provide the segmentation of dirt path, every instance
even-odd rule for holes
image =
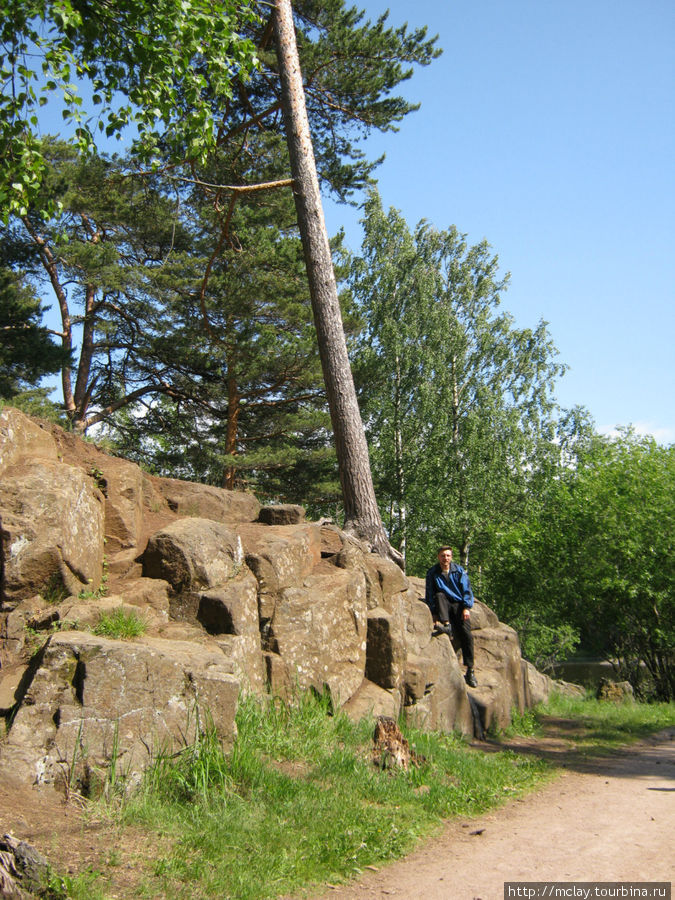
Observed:
[[[610,758],[575,765],[541,790],[475,820],[450,822],[442,833],[409,856],[381,870],[368,872],[361,881],[348,887],[337,887],[315,896],[325,900],[371,900],[375,898],[419,900],[503,900],[505,881],[672,881],[675,874],[675,729],[670,729]]]
[[[511,749],[549,758],[563,773],[540,790],[477,819],[450,821],[441,834],[404,859],[365,875],[357,884],[325,890],[313,896],[318,900],[502,900],[505,881],[672,881],[675,870],[675,727],[606,759],[581,760],[572,749],[576,723],[565,720],[552,721],[547,736],[508,742]],[[84,818],[78,805],[65,803],[54,790],[38,790],[13,782],[8,772],[0,776],[0,826],[39,848],[61,872],[74,874],[91,869],[105,872],[115,885],[107,897],[137,897],[137,886],[156,855],[158,837],[140,830],[124,829],[105,819]],[[504,749],[503,744],[480,745],[484,751]],[[118,855],[112,869],[111,855]]]

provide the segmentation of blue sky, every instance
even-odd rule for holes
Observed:
[[[667,443],[675,441],[675,18],[673,0],[567,0],[557,3],[534,0],[363,0],[355,2],[373,19],[390,8],[390,24],[428,25],[430,35],[438,33],[443,55],[404,84],[401,92],[422,106],[402,123],[398,134],[372,135],[364,145],[369,156],[387,155],[377,174],[383,205],[400,209],[412,228],[423,217],[442,229],[454,224],[474,243],[487,238],[512,280],[502,302],[520,327],[533,327],[543,318],[569,370],[558,385],[557,397],[562,407],[586,406],[601,432],[629,423]],[[326,202],[326,219],[331,234],[344,226],[349,247],[357,253],[361,242],[360,210]]]
[[[474,0],[462,3],[439,0],[365,0],[360,4],[373,19],[389,7],[391,24],[428,25],[430,34],[438,33],[443,55],[404,85],[405,95],[423,105],[403,122],[398,134],[371,137],[365,145],[368,155],[387,154],[377,176],[384,206],[400,209],[411,227],[424,217],[440,228],[455,224],[473,244],[486,237],[513,278],[503,301],[519,327],[534,326],[543,317],[569,371],[558,385],[557,396],[562,406],[584,405],[601,431],[629,423],[667,443],[675,441],[675,9],[672,0],[567,0],[562,4],[531,0]],[[358,211],[328,203],[325,216],[331,233],[344,226],[350,248],[358,252],[361,236]]]

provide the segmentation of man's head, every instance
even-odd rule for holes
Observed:
[[[452,548],[448,546],[441,546],[438,551],[438,560],[440,565],[442,569],[447,569],[450,565],[452,561]]]

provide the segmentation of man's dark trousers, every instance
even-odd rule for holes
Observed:
[[[450,600],[444,592],[440,591],[435,594],[437,616],[442,621],[450,621],[454,633],[458,636],[463,656],[463,664],[471,669],[474,665],[474,645],[470,619],[464,619],[463,615],[464,605],[459,602]]]

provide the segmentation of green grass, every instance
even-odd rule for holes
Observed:
[[[92,630],[95,635],[118,639],[130,639],[144,634],[147,629],[147,623],[144,617],[133,611],[126,612],[121,606],[108,613],[102,613],[98,623]]]
[[[179,753],[160,755],[137,791],[124,801],[117,798],[107,809],[123,832],[127,826],[150,837],[151,857],[143,850],[138,884],[132,896],[240,900],[259,900],[303,892],[322,884],[344,882],[365,869],[403,855],[450,817],[473,817],[527,792],[556,774],[554,767],[531,754],[519,755],[507,749],[484,753],[457,735],[403,730],[423,762],[407,771],[378,769],[372,762],[372,720],[356,725],[340,712],[334,714],[328,698],[306,693],[292,705],[279,700],[241,699],[237,715],[238,735],[232,752],[224,754],[208,718],[196,743]],[[557,719],[572,719],[579,726],[568,732],[581,752],[604,752],[674,723],[675,704],[614,704],[556,697],[546,706],[515,717],[511,733],[544,734]],[[70,880],[72,897],[116,895],[113,863]]]
[[[675,703],[638,703],[632,702],[614,703],[588,698],[572,698],[555,694],[546,705],[537,709],[534,716],[541,727],[552,717],[572,720],[583,728],[582,734],[575,736],[577,751],[599,753],[609,752],[624,744],[643,738],[650,734],[675,725]]]
[[[43,587],[40,592],[45,602],[51,605],[57,605],[64,601],[69,595],[69,591],[65,586],[59,574],[54,573]]]
[[[540,716],[537,709],[528,709],[521,713],[516,709],[513,709],[511,713],[511,724],[502,731],[503,735],[507,737],[517,736],[535,736],[541,733],[542,729]]]
[[[51,875],[48,886],[39,896],[44,897],[48,900],[107,900],[111,895],[105,891],[105,886],[101,884],[102,874],[96,871],[89,870],[75,877]]]
[[[373,722],[354,725],[342,714],[330,715],[325,699],[307,694],[294,707],[278,701],[265,704],[250,698],[241,702],[237,718],[239,732],[234,751],[225,758],[212,732],[178,757],[162,757],[148,775],[143,789],[123,810],[125,820],[161,833],[168,849],[158,855],[145,892],[181,898],[230,898],[258,900],[298,891],[311,884],[342,881],[361,872],[364,867],[401,856],[450,815],[475,815],[531,788],[551,773],[545,763],[508,752],[487,754],[472,749],[458,736],[408,732],[409,740],[427,761],[407,772],[379,770],[371,760]]]

